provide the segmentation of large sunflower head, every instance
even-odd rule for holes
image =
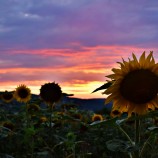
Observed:
[[[13,98],[13,93],[11,92],[5,91],[5,92],[1,94],[1,98],[4,102],[9,103],[13,100],[14,96]]]
[[[54,82],[50,83],[47,83],[41,86],[40,92],[40,96],[46,103],[51,104],[52,104],[59,101],[61,99],[62,93],[60,86],[56,83]]]
[[[158,63],[155,63],[154,57],[153,56],[153,52],[150,52],[148,56],[146,58],[145,53],[144,51],[142,55],[141,55],[139,61],[133,53],[133,59],[128,61],[123,60],[123,62],[118,62],[120,65],[120,69],[116,69],[114,68],[111,70],[115,73],[108,76],[106,76],[112,79],[113,84],[103,93],[109,95],[106,100],[106,104],[113,100],[113,107],[117,109],[122,112],[127,111],[129,116],[130,116],[132,112],[136,113],[139,115],[144,114],[148,111],[148,107],[149,108],[154,110],[157,106],[158,108]]]
[[[26,85],[22,84],[23,85],[19,85],[16,89],[14,93],[14,97],[17,101],[26,103],[27,102],[31,99],[31,91]]]

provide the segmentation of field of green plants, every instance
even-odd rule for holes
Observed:
[[[0,157],[9,158],[80,158],[125,158],[132,157],[138,150],[142,158],[150,158],[148,157],[157,158],[158,156],[157,152],[158,150],[158,130],[156,116],[158,111],[150,112],[146,115],[142,117],[133,116],[128,119],[126,112],[121,115],[115,114],[117,117],[111,117],[110,113],[102,111],[98,115],[91,111],[84,111],[78,110],[75,106],[70,103],[65,103],[59,107],[53,106],[49,106],[46,108],[41,108],[38,104],[42,101],[36,99],[22,104],[17,111],[13,113],[3,108],[3,106],[12,105],[12,102],[1,104],[0,115]],[[139,144],[135,144],[135,123],[138,118],[141,124],[140,129]]]

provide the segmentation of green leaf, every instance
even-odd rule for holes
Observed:
[[[31,136],[35,134],[35,130],[34,127],[29,127],[31,128],[25,128],[25,134]]]
[[[100,121],[96,121],[90,124],[90,126],[96,126],[100,125],[111,126],[115,126],[115,121],[116,123],[117,118],[114,118],[112,119]]]
[[[49,157],[50,155],[51,154],[47,151],[42,151],[44,152],[37,152],[36,155],[39,155],[37,156],[42,158],[43,157]]]
[[[120,125],[128,119],[122,119],[120,120],[116,120],[116,124],[119,125]]]
[[[112,85],[112,82],[108,82],[106,83],[93,91],[92,93],[97,92],[97,91],[106,89]]]
[[[15,158],[11,156],[12,155],[4,154],[0,154],[0,157],[3,158]]]
[[[149,132],[150,131],[155,131],[153,132],[158,131],[158,127],[154,126],[155,127],[148,127]]]
[[[60,142],[53,147],[53,151],[56,147],[63,145],[65,143],[62,141]]]
[[[11,130],[5,127],[1,126],[0,127],[0,138],[2,138],[6,137],[10,134]]]
[[[107,147],[110,151],[119,152],[117,151],[122,152],[131,152],[139,149],[137,147],[130,144],[129,142],[117,139],[115,139],[113,140],[107,141],[106,144]]]

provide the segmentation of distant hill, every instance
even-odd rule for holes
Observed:
[[[76,107],[82,110],[88,110],[95,111],[99,111],[106,108],[108,110],[110,110],[112,106],[112,103],[105,105],[105,99],[101,98],[84,99],[76,98],[71,98],[68,97],[64,98],[62,102],[64,103],[68,103],[75,104],[78,106]]]
[[[97,111],[101,111],[99,110],[105,109],[110,110],[112,106],[112,103],[105,105],[105,99],[101,98],[87,99],[73,98],[75,97],[64,96],[61,100],[59,104],[59,105],[66,104],[72,104],[76,105],[77,108],[81,110],[88,110],[96,112]],[[22,104],[23,103],[20,103],[15,100],[11,103],[7,104],[0,100],[0,107],[6,109],[10,111],[17,111]],[[36,101],[38,102],[39,100],[39,105],[43,107],[45,107],[45,103],[43,103],[40,99],[39,95],[32,94],[32,98],[31,101]]]

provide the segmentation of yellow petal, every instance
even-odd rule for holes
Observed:
[[[116,99],[116,96],[112,94],[113,95],[110,95],[106,98],[105,103],[106,104],[107,104],[114,100],[115,97]]]
[[[132,53],[132,54],[134,61],[138,63],[138,61],[134,53]]]
[[[145,60],[145,51],[144,51],[139,60],[139,61],[141,68],[144,66]]]
[[[148,108],[147,104],[137,104],[139,105],[135,104],[134,112],[138,114],[139,115],[143,115],[147,113],[148,109]]]
[[[150,51],[150,54],[147,56],[146,61],[149,62],[150,62],[151,59],[153,55],[153,51]]]
[[[155,106],[152,104],[148,104],[148,108],[153,109],[151,110],[155,110]]]

